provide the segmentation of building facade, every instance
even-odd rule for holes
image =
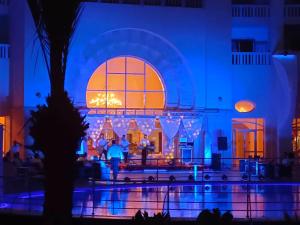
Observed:
[[[191,158],[186,162],[208,159],[215,153],[221,154],[222,158],[240,158],[257,155],[264,157],[280,157],[284,151],[300,150],[298,123],[298,53],[300,47],[296,39],[300,37],[300,1],[276,0],[263,1],[199,0],[101,0],[84,2],[82,14],[70,50],[66,79],[66,89],[76,105],[92,124],[88,134],[92,142],[96,141],[100,133],[105,133],[107,138],[112,139],[124,134],[136,145],[143,134],[147,133],[155,148],[153,158]],[[0,134],[3,138],[1,145],[2,152],[7,152],[13,140],[30,145],[27,124],[30,113],[38,104],[43,104],[49,92],[49,82],[46,68],[36,35],[32,18],[25,0],[0,0]],[[139,155],[138,151],[132,146],[132,154]],[[226,164],[231,165],[235,160],[227,159]]]

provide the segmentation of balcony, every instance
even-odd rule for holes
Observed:
[[[4,5],[8,6],[9,4],[9,0],[0,0],[0,5]]]
[[[9,45],[7,44],[0,44],[0,59],[8,59],[9,57]]]
[[[9,12],[8,11],[9,0],[0,0],[0,15],[5,15]]]
[[[284,9],[284,14],[285,18],[298,18],[299,20],[300,16],[300,4],[296,4],[298,5],[286,5]]]
[[[232,64],[235,65],[270,65],[271,63],[271,53],[269,52],[232,52]]]
[[[232,17],[260,17],[258,18],[269,17],[270,15],[270,9],[268,5],[246,5],[242,4],[244,5],[232,5]]]
[[[149,6],[158,6],[177,7],[197,8],[201,8],[202,6],[202,0],[85,0],[85,2],[95,2],[104,3],[123,4],[140,5]]]

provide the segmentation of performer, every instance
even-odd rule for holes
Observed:
[[[140,147],[142,150],[142,165],[145,166],[146,164],[147,156],[147,152],[149,145],[150,147],[150,142],[147,138],[147,135],[144,135],[144,137],[141,141],[140,143]]]
[[[115,140],[112,140],[112,146],[109,148],[108,153],[107,155],[111,162],[111,168],[113,171],[113,179],[114,181],[118,179],[117,178],[119,170],[119,164],[120,162],[123,158],[123,154],[121,146],[117,145]]]
[[[128,155],[129,147],[130,144],[127,140],[125,135],[122,135],[122,137],[120,141],[120,145],[122,148],[122,150],[124,158],[124,162],[127,163],[128,159]]]
[[[107,159],[107,153],[108,141],[104,138],[104,134],[102,134],[101,133],[100,138],[97,143],[97,150],[99,154],[99,158],[101,159],[102,158],[102,154],[104,154],[106,161]]]

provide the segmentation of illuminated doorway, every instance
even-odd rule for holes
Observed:
[[[139,117],[147,116],[147,112],[151,110],[163,110],[165,105],[165,92],[162,80],[157,70],[152,65],[141,59],[129,56],[123,56],[110,59],[100,65],[91,76],[88,83],[86,91],[86,104],[88,108],[95,109],[102,114],[107,114],[114,110],[119,110],[115,115],[131,114],[141,116]],[[162,129],[158,120],[155,121],[155,127],[149,137],[149,141],[154,147],[153,155],[162,153],[163,140]],[[127,134],[127,138],[131,144],[129,152],[133,154],[139,154],[140,151],[137,150],[137,146],[143,137],[142,131],[132,125]],[[115,139],[118,141],[119,137],[114,133],[112,128],[102,131],[107,139]]]
[[[10,132],[9,125],[9,117],[5,116],[0,117],[0,149],[2,156],[6,154],[8,151],[10,147],[10,143],[9,138],[10,135],[9,130]]]
[[[237,118],[232,120],[233,153],[233,157],[238,158],[246,158],[255,156],[264,157],[264,136],[265,132],[264,127],[264,119],[260,118],[242,118],[244,119]]]
[[[295,118],[294,120],[293,118],[292,127],[292,144],[293,150],[298,157],[300,154],[300,118]]]

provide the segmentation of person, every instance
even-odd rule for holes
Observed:
[[[26,161],[29,161],[33,159],[34,157],[34,152],[30,149],[26,148],[25,151],[26,157]]]
[[[77,157],[86,157],[88,152],[88,141],[87,137],[83,137],[81,140],[78,151],[75,153],[79,156]]]
[[[123,161],[123,154],[122,149],[120,145],[117,145],[115,140],[112,140],[112,145],[109,149],[107,154],[107,158],[110,160],[111,164],[111,168],[113,172],[113,180],[115,181],[117,178],[119,170],[119,164],[122,159]]]
[[[19,155],[20,157],[20,146],[21,146],[18,142],[14,140],[13,143],[14,144],[10,147],[9,151],[5,154],[5,158],[10,161],[13,162],[14,157],[16,157],[16,161],[19,161],[20,160]]]
[[[18,141],[13,141],[13,146],[11,148],[11,152],[12,150],[13,154],[21,152],[20,151],[20,145],[21,147],[20,143],[16,142]]]
[[[128,159],[128,155],[129,147],[130,144],[127,140],[125,135],[122,135],[121,142],[120,140],[120,145],[122,148],[124,158],[124,162],[127,163]]]
[[[97,150],[99,154],[99,157],[101,160],[103,153],[105,157],[105,160],[109,159],[107,157],[107,153],[108,141],[104,138],[104,134],[102,134],[101,133],[100,138],[97,143]]]
[[[34,158],[30,159],[32,160],[30,161],[32,166],[35,167],[38,173],[42,171],[44,167],[43,163],[40,157],[39,158],[39,154],[37,152],[34,154]]]
[[[147,137],[147,135],[144,135],[144,137],[140,142],[140,147],[142,150],[142,165],[145,166],[146,164],[147,156],[147,152],[149,145],[150,147],[150,142]]]

